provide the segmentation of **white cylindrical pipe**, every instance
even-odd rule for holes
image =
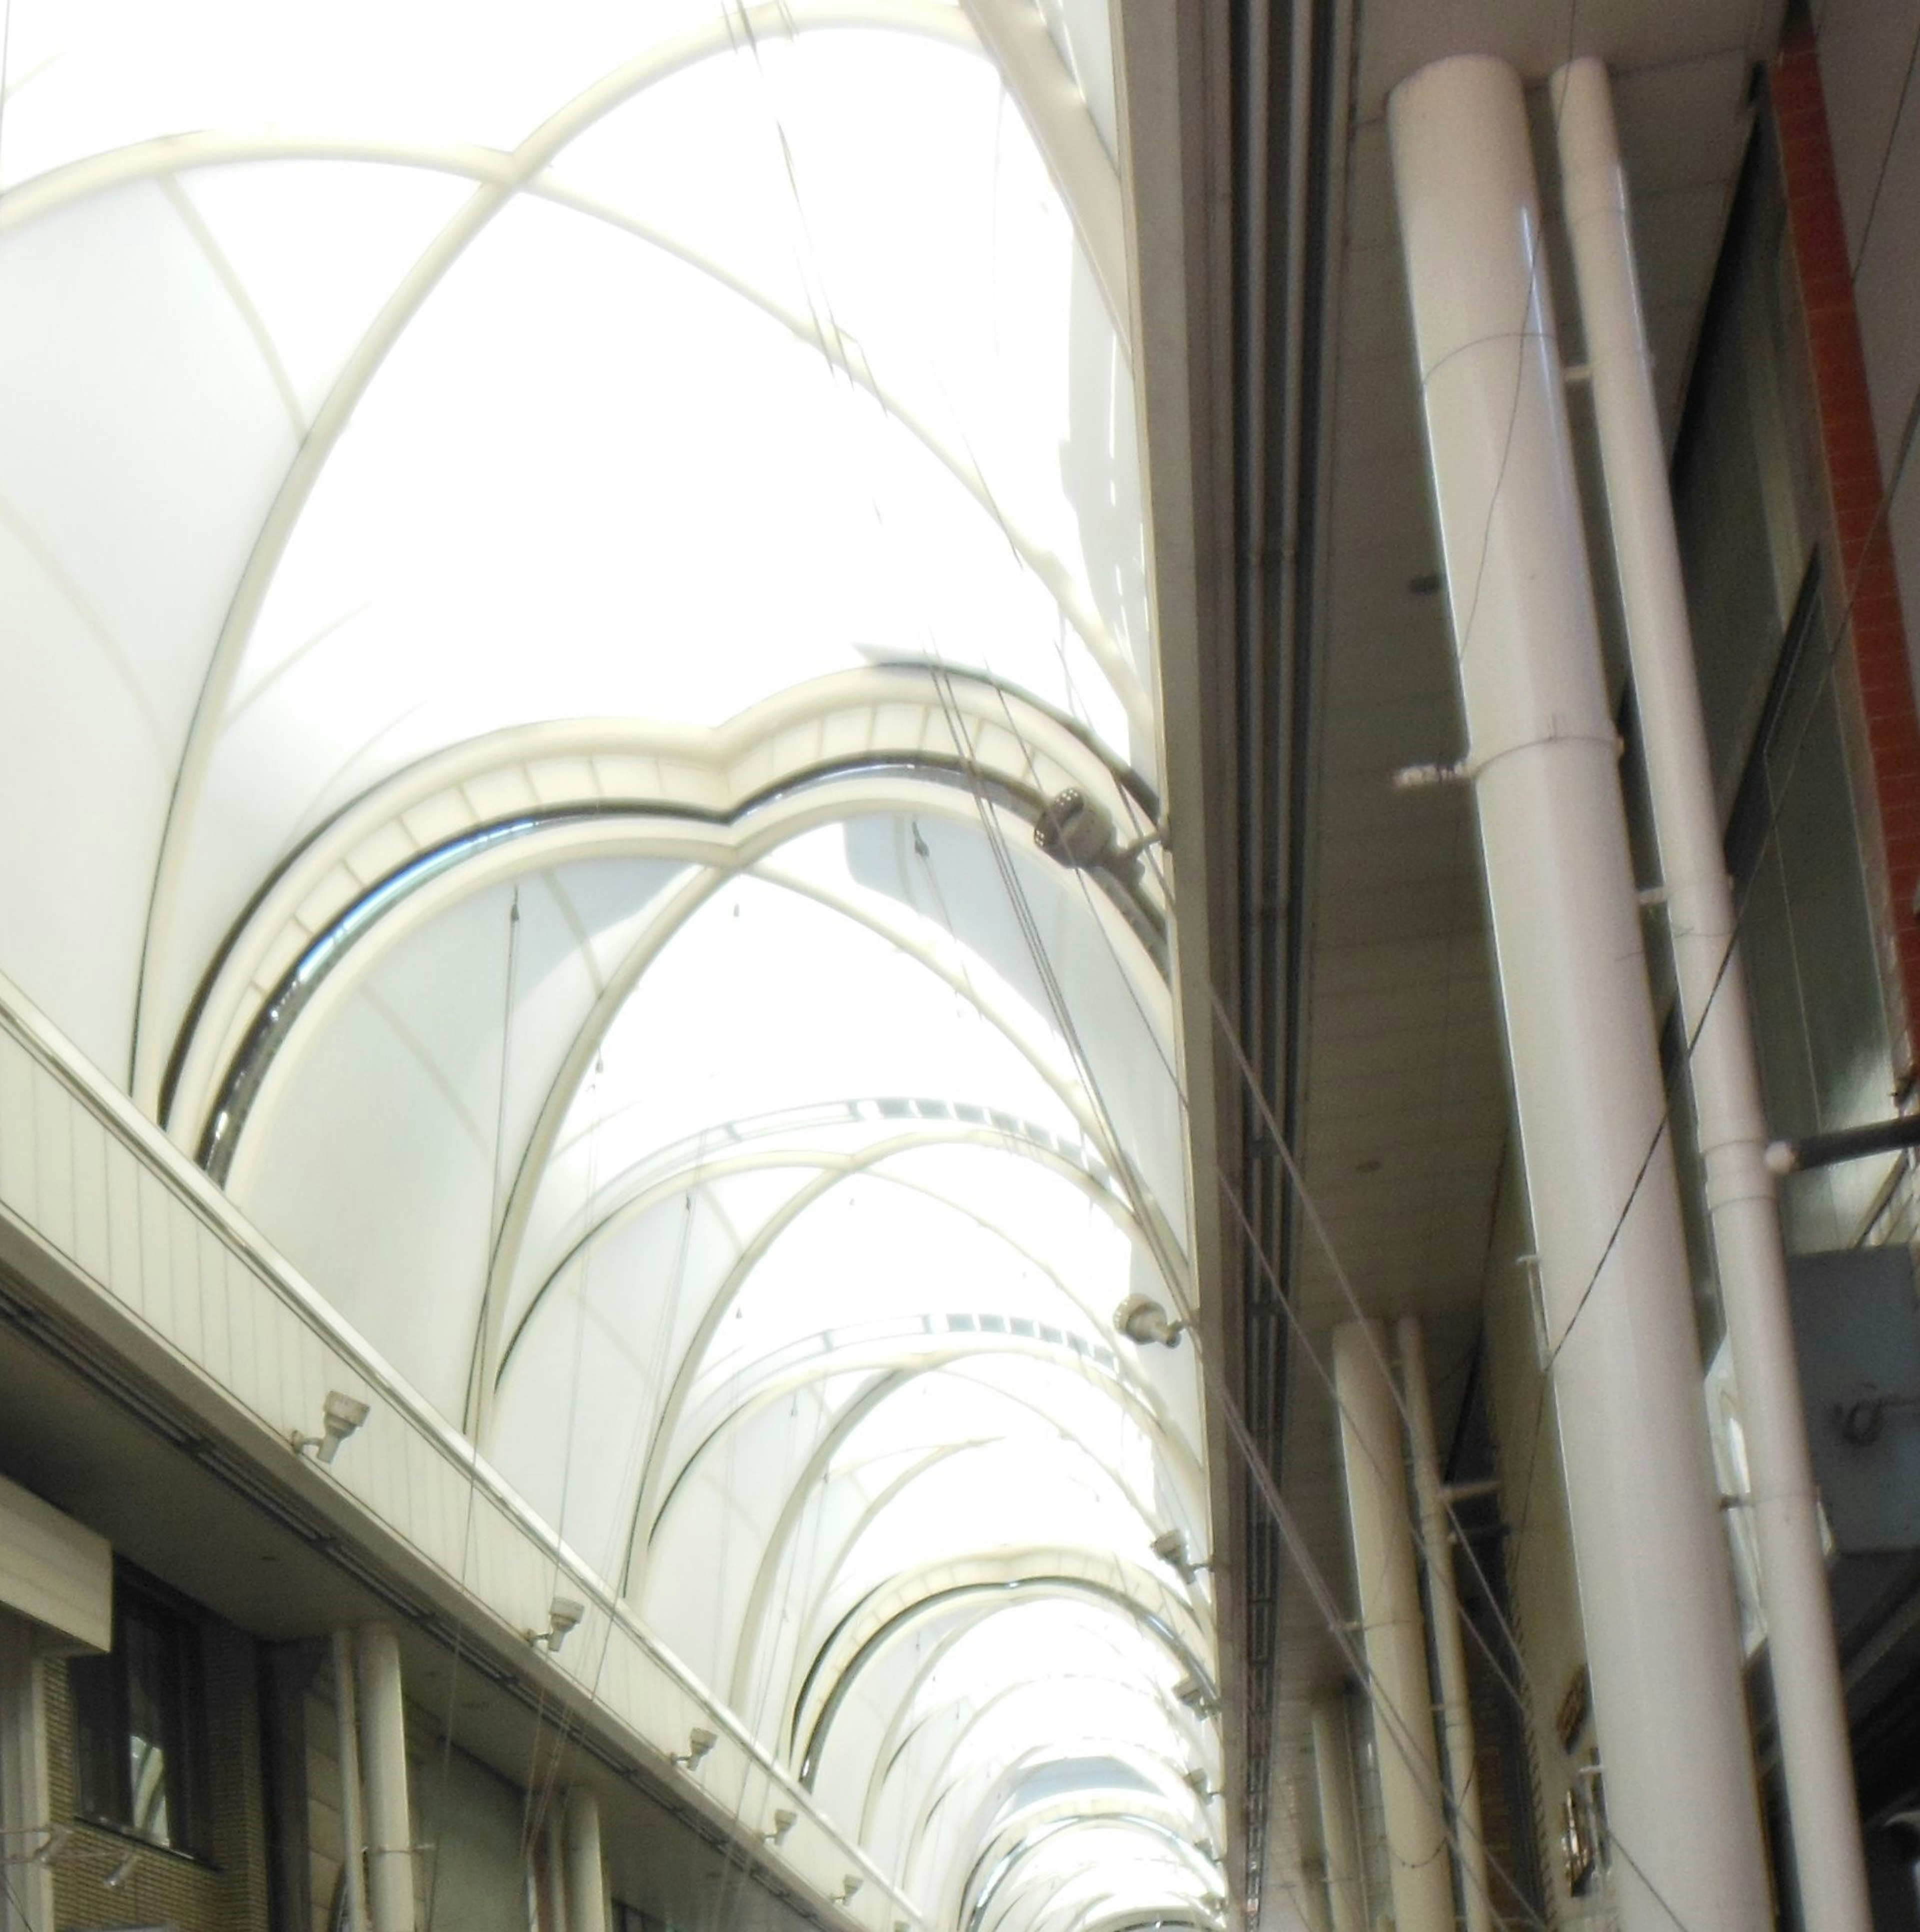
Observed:
[[[577,1786],[567,1796],[564,1827],[567,1932],[608,1932],[608,1902],[602,1850],[599,1808],[594,1792]]]
[[[1393,90],[1390,130],[1422,390],[1535,1243],[1610,1828],[1613,1894],[1624,1932],[1749,1932],[1769,1922],[1770,1906],[1729,1572],[1708,1454],[1702,1380],[1641,934],[1568,433],[1522,93],[1513,70],[1495,58],[1462,55],[1427,67]]]
[[[1334,1690],[1318,1696],[1312,1709],[1312,1732],[1327,1899],[1333,1932],[1369,1932],[1345,1692]]]
[[[1335,1331],[1333,1354],[1362,1640],[1367,1670],[1396,1927],[1399,1932],[1453,1932],[1453,1896],[1423,1618],[1419,1590],[1399,1410],[1384,1356],[1385,1333],[1378,1323],[1351,1322]]]
[[[1684,1028],[1693,1042],[1690,1073],[1715,1254],[1743,1424],[1771,1678],[1802,1922],[1813,1932],[1867,1932],[1871,1922],[1858,1811],[1789,1300],[1786,1260],[1747,993],[1735,946],[1736,914],[1726,864],[1657,409],[1632,249],[1629,206],[1606,72],[1600,60],[1585,57],[1561,69],[1553,85],[1564,195],[1585,333],[1603,476]]]
[[[410,1805],[401,1669],[397,1634],[387,1626],[362,1627],[356,1637],[362,1770],[367,1846],[367,1891],[371,1932],[413,1932],[416,1923],[413,1835]]]
[[[1427,1604],[1432,1634],[1447,1793],[1455,1820],[1455,1851],[1460,1872],[1465,1932],[1492,1932],[1493,1922],[1462,1617],[1434,1426],[1423,1334],[1417,1317],[1402,1317],[1397,1331],[1422,1556],[1428,1581]]]
[[[368,1932],[364,1829],[359,1760],[359,1730],[352,1639],[347,1631],[334,1632],[331,1648],[339,1766],[342,1852],[341,1892],[344,1906],[345,1932]]]

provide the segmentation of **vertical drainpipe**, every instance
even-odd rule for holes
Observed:
[[[1426,1648],[1405,1478],[1402,1432],[1380,1324],[1354,1321],[1336,1329],[1332,1348],[1362,1639],[1367,1670],[1396,1932],[1453,1932],[1453,1899]]]
[[[1684,1026],[1693,1044],[1689,1068],[1724,1312],[1741,1403],[1771,1679],[1801,1917],[1812,1932],[1869,1932],[1871,1920],[1845,1711],[1788,1296],[1786,1260],[1744,980],[1735,946],[1736,910],[1726,867],[1666,469],[1633,260],[1627,199],[1606,68],[1589,57],[1561,68],[1553,84],[1564,201],[1583,321],[1605,485]]]
[[[1397,1330],[1422,1555],[1428,1582],[1427,1599],[1437,1676],[1448,1798],[1456,1823],[1456,1856],[1459,1864],[1465,1932],[1492,1932],[1492,1918],[1469,1688],[1450,1528],[1437,1450],[1422,1330],[1417,1317],[1402,1317]]]
[[[347,1631],[337,1630],[332,1635],[331,1648],[339,1767],[342,1845],[342,1894],[344,1905],[345,1932],[368,1932],[364,1831],[359,1762],[359,1733],[352,1639]]]
[[[1422,393],[1529,1199],[1611,1833],[1612,1900],[1624,1932],[1748,1932],[1771,1921],[1728,1567],[1709,1460],[1699,1358],[1635,890],[1568,434],[1522,87],[1498,58],[1462,55],[1435,63],[1399,83],[1390,98],[1390,134]]]
[[[356,1640],[364,1799],[367,1836],[368,1894],[372,1932],[416,1932],[414,1860],[409,1796],[401,1660],[395,1631],[383,1625],[369,1625],[359,1630]]]
[[[577,1786],[569,1793],[565,1811],[564,1834],[567,1932],[608,1932],[608,1916],[599,1808],[593,1792]]]
[[[1344,1690],[1324,1692],[1315,1700],[1312,1714],[1312,1735],[1325,1868],[1325,1884],[1333,1932],[1369,1932],[1354,1795],[1354,1774]]]

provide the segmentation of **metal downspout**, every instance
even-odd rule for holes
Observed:
[[[1518,75],[1497,58],[1463,55],[1436,62],[1398,85],[1390,100],[1390,131],[1433,484],[1437,501],[1507,1042],[1537,1246],[1549,1379],[1561,1440],[1612,1846],[1610,1888],[1622,1932],[1752,1932],[1771,1918],[1729,1569],[1711,1469],[1701,1371],[1641,930],[1570,440],[1525,103]]]
[[[1670,492],[1632,248],[1627,196],[1606,67],[1590,56],[1564,66],[1553,80],[1563,194],[1585,332],[1605,487],[1672,944],[1711,1229],[1745,1437],[1762,1609],[1801,1918],[1810,1932],[1869,1932],[1871,1922],[1858,1810],[1789,1299],[1786,1259],[1747,992],[1736,945],[1737,917],[1717,814]]]

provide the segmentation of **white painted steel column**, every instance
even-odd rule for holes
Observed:
[[[331,1646],[339,1766],[342,1844],[342,1894],[345,1910],[346,1932],[368,1932],[366,1896],[365,1844],[359,1766],[359,1730],[352,1640],[349,1632],[335,1631]]]
[[[1567,428],[1522,89],[1513,69],[1492,57],[1462,56],[1432,64],[1399,85],[1390,100],[1390,129],[1418,360],[1529,1197],[1614,1853],[1610,1882],[1623,1932],[1752,1932],[1771,1918],[1729,1576],[1709,1461],[1700,1370],[1642,940]]]
[[[1369,1932],[1344,1691],[1335,1690],[1321,1694],[1312,1708],[1312,1733],[1328,1903],[1333,1932]]]
[[[370,1625],[359,1630],[356,1642],[362,1774],[367,1844],[368,1892],[371,1932],[416,1932],[414,1858],[409,1797],[401,1672],[397,1634],[386,1626]]]
[[[1562,68],[1554,84],[1563,189],[1591,376],[1591,389],[1684,1028],[1693,1043],[1689,1068],[1724,1312],[1740,1400],[1795,1868],[1804,1921],[1811,1932],[1869,1932],[1871,1919],[1846,1717],[1789,1300],[1786,1262],[1746,988],[1735,946],[1736,914],[1722,842],[1661,434],[1633,255],[1628,202],[1605,65],[1588,57]]]
[[[39,1631],[33,1622],[0,1609],[0,1932],[48,1932],[56,1924],[53,1874],[43,1855],[51,1849],[52,1811],[44,1708],[44,1664],[38,1649]]]
[[[1402,1317],[1397,1331],[1422,1556],[1428,1581],[1427,1603],[1432,1634],[1448,1798],[1456,1822],[1455,1854],[1459,1865],[1465,1932],[1492,1932],[1493,1922],[1477,1767],[1474,1731],[1451,1538],[1435,1439],[1422,1328],[1417,1317]]]
[[[1453,1901],[1438,1758],[1399,1410],[1384,1354],[1385,1332],[1378,1323],[1354,1322],[1335,1330],[1333,1353],[1362,1639],[1370,1682],[1372,1719],[1396,1932],[1453,1932]]]
[[[608,1932],[607,1890],[603,1864],[600,1815],[596,1796],[589,1790],[578,1787],[569,1792],[566,1802],[564,1828],[567,1932]]]

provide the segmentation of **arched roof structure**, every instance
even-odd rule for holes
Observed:
[[[562,0],[536,10],[354,0],[312,18],[239,0],[14,0],[0,140],[1,966],[180,1144],[939,1922],[974,1932],[1218,1921],[1211,1586],[1155,1561],[1156,1537],[1209,1546],[1200,1390],[1191,1352],[1137,1351],[1111,1325],[1128,1294],[1185,1304],[1188,1184],[1167,968],[1173,910],[1157,855],[1157,673],[1148,610],[1109,24],[1101,0]],[[1080,870],[1044,854],[1035,830],[1070,791],[1115,829]]]

